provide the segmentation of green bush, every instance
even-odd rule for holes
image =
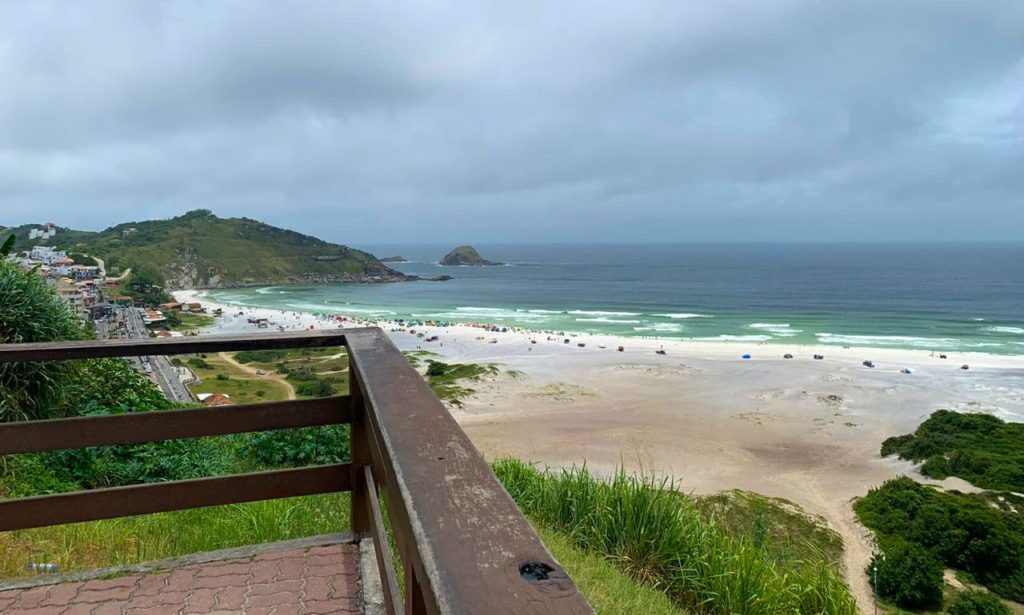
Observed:
[[[288,353],[284,350],[279,350],[272,349],[268,350],[246,351],[237,352],[235,359],[240,363],[246,364],[255,362],[264,363],[269,363],[286,358]]]
[[[943,582],[943,564],[928,551],[918,545],[902,541],[892,541],[885,546],[884,553],[875,555],[867,571],[879,596],[903,608],[917,609],[941,606]]]
[[[319,378],[309,381],[303,381],[295,387],[297,395],[303,397],[327,397],[335,394],[335,390],[334,386],[329,380]]]
[[[0,256],[0,343],[46,342],[82,339],[87,335],[77,318],[68,311],[63,303],[41,277]],[[0,422],[51,418],[70,415],[74,411],[65,401],[68,386],[77,379],[78,362],[54,362],[0,363]]]
[[[249,437],[242,448],[242,454],[247,456],[260,465],[272,467],[293,467],[348,462],[350,458],[350,443],[348,425],[341,426],[316,427],[257,433]]]
[[[230,378],[227,374],[223,373],[218,373],[216,376],[216,380],[222,381],[226,381],[230,380]]]
[[[1011,611],[1008,606],[992,593],[975,590],[961,592],[946,612],[950,615],[1010,615]]]
[[[889,438],[883,442],[881,452],[883,456],[895,454],[905,459],[923,463],[921,470],[924,475],[941,480],[950,476],[960,477],[982,488],[1024,492],[1024,423],[1007,423],[995,416],[976,413],[959,413],[940,409],[919,426],[915,433]]]
[[[1024,599],[1024,521],[1016,511],[1016,506],[1007,501],[1008,495],[943,492],[904,477],[888,481],[856,502],[853,507],[862,523],[876,532],[882,541],[899,540],[916,544],[931,552],[933,556],[949,567],[969,572],[981,584],[1003,597],[1019,601]]]
[[[190,367],[198,369],[212,369],[212,367],[205,359],[198,357],[194,357],[189,359],[188,359],[187,363]]]
[[[426,373],[427,377],[441,377],[445,375],[447,366],[445,363],[436,361],[429,361]]]

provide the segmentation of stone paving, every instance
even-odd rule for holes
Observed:
[[[354,544],[333,544],[325,546],[311,546],[185,565],[158,572],[128,574],[123,576],[39,585],[32,587],[0,591],[0,614],[12,615],[318,615],[360,613],[359,548]]]

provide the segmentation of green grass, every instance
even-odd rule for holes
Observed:
[[[630,613],[649,615],[682,615],[688,612],[675,604],[663,593],[652,587],[641,585],[611,564],[607,559],[598,554],[586,551],[576,546],[570,537],[541,525],[534,526],[548,548],[572,578],[580,591],[587,599],[598,615],[619,615]]]
[[[455,406],[462,406],[464,398],[474,393],[474,389],[468,387],[463,383],[479,381],[483,376],[495,376],[500,372],[495,364],[449,364],[433,360],[428,360],[426,371],[426,376],[428,384],[438,398]]]
[[[190,366],[200,379],[201,383],[189,386],[193,393],[221,393],[229,395],[234,403],[238,404],[285,400],[288,396],[287,391],[281,383],[246,372],[229,363],[217,355],[209,354],[204,359],[210,368]],[[218,379],[218,375],[227,376],[227,380]]]
[[[211,316],[203,314],[196,314],[185,312],[174,312],[173,315],[179,322],[168,327],[173,330],[185,331],[198,329],[208,327],[214,324],[215,318]]]
[[[0,578],[27,575],[26,565],[30,562],[58,562],[65,573],[134,563],[193,553],[344,531],[350,528],[348,493],[286,499],[148,515],[11,532],[0,533]]]
[[[741,490],[734,490],[695,498],[697,507],[706,521],[715,521],[721,528],[737,538],[745,538],[764,549],[778,561],[804,561],[823,558],[838,565],[841,561],[843,550],[842,539],[836,532],[830,529],[824,519],[807,514],[795,504],[780,498],[772,498]]]
[[[677,491],[669,483],[618,473],[607,481],[598,480],[582,469],[575,468],[550,475],[518,460],[506,459],[494,463],[495,472],[524,512],[539,523],[565,533],[578,548],[604,557],[636,581],[660,589],[677,605],[688,610],[715,613],[744,613],[748,615],[803,613],[856,614],[856,606],[837,566],[826,558],[780,561],[768,550],[705,519],[694,502]]]

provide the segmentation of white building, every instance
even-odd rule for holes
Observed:
[[[54,247],[40,246],[34,246],[29,254],[29,259],[34,261],[41,262],[48,265],[55,265],[68,258],[65,251],[56,250]]]

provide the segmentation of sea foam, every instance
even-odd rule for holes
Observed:
[[[662,313],[660,314],[655,314],[655,316],[663,317],[673,319],[681,319],[704,318],[712,318],[712,316],[703,314],[693,313]]]
[[[952,338],[928,338],[905,336],[861,335],[844,335],[828,333],[817,333],[816,336],[822,343],[831,344],[858,345],[864,346],[881,345],[903,345],[922,348],[955,347],[960,344],[960,340]]]
[[[1006,326],[995,326],[991,327],[987,327],[987,331],[997,333],[1006,333],[1013,334],[1024,335],[1024,328],[1020,327]]]

